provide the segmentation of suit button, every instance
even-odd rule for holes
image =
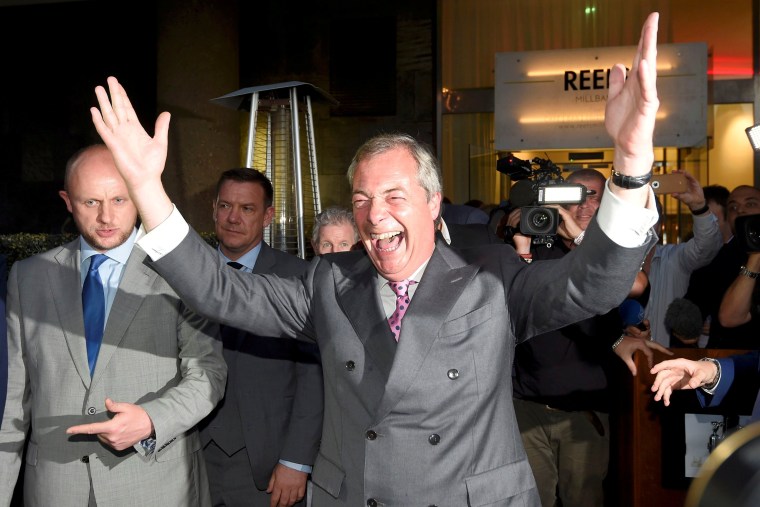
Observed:
[[[88,407],[87,410],[87,414],[90,415],[95,415],[96,413],[96,408],[94,407]]]
[[[88,463],[89,461],[89,456],[84,456],[80,458],[80,461],[83,463]]]
[[[352,371],[355,369],[355,365],[354,361],[350,361],[350,360],[345,363],[345,367],[348,371]]]
[[[448,378],[452,380],[456,380],[459,376],[459,371],[456,369],[449,369],[447,373]]]
[[[378,506],[378,502],[375,499],[371,498],[366,501],[368,507],[376,507]]]
[[[428,439],[429,443],[432,445],[437,445],[440,441],[441,437],[437,434],[431,434]]]
[[[366,437],[367,439],[372,441],[376,439],[377,437],[376,431],[370,430],[366,432]]]

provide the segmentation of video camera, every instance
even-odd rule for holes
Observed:
[[[584,202],[588,192],[584,185],[565,182],[561,175],[562,169],[549,160],[536,157],[529,161],[519,159],[510,153],[497,161],[497,170],[509,176],[514,181],[519,181],[512,188],[510,199],[512,206],[521,208],[520,233],[531,236],[534,244],[552,245],[560,220],[559,210],[545,206],[549,204],[580,204]]]
[[[748,215],[740,216],[735,219],[735,237],[741,249],[745,252],[749,253],[756,252],[760,252],[760,214]]]

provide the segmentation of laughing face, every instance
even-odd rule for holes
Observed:
[[[432,194],[428,200],[424,189],[417,179],[417,161],[405,147],[397,147],[366,159],[357,165],[353,181],[353,212],[362,242],[378,272],[389,281],[399,281],[410,277],[433,253],[435,242],[434,220],[438,217],[441,197],[438,192]]]
[[[68,176],[65,190],[59,192],[74,220],[80,233],[91,247],[102,253],[121,245],[130,237],[136,222],[137,211],[129,196],[125,182],[118,172],[110,152],[103,146],[98,146],[89,149],[83,154]]]

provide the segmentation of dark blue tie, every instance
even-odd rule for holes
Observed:
[[[105,322],[105,296],[102,282],[98,272],[99,267],[108,257],[103,254],[92,255],[90,266],[84,281],[82,293],[82,301],[84,313],[84,321],[89,369],[92,376],[102,340]]]

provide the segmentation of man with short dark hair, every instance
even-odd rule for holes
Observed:
[[[299,341],[252,335],[233,327],[222,326],[224,357],[229,368],[226,393],[216,408],[200,425],[213,506],[289,507],[301,502],[305,495],[307,480],[316,456],[321,432],[323,389],[317,347]],[[216,199],[212,202],[219,261],[247,273],[269,273],[283,277],[301,275],[308,263],[294,256],[270,247],[263,239],[264,229],[271,224],[274,213],[272,183],[263,173],[249,168],[238,168],[223,172],[218,181]]]

